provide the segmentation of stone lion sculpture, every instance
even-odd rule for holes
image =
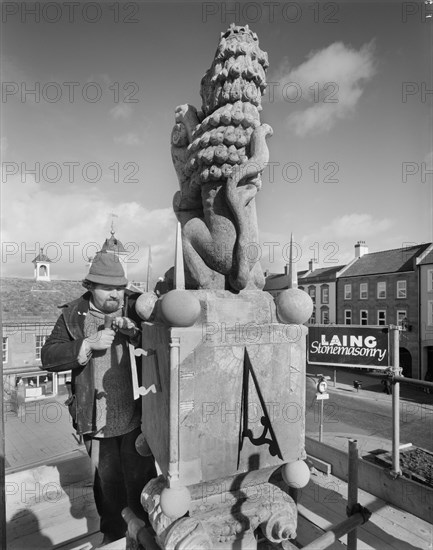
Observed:
[[[176,108],[175,123],[171,137],[171,152],[180,187],[174,198],[173,204],[176,215],[181,224],[183,249],[187,272],[196,289],[223,289],[235,291],[262,289],[265,281],[258,257],[258,234],[255,197],[262,184],[261,175],[270,157],[265,138],[273,134],[271,127],[260,122],[261,100],[266,84],[267,54],[259,48],[257,35],[246,26],[232,26],[221,36],[214,60],[201,82],[202,111],[187,103]]]

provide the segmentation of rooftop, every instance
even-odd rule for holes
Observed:
[[[426,250],[424,254],[421,255],[421,259],[418,265],[420,265],[433,264],[433,249],[429,251]]]
[[[266,291],[277,290],[281,290],[288,289],[290,281],[290,276],[284,273],[278,274],[270,273],[266,278],[265,286],[263,290]],[[305,273],[305,271],[297,272],[298,280],[301,273]]]
[[[32,262],[33,263],[41,262],[52,263],[52,262],[47,255],[43,253],[43,248],[40,248],[40,253],[36,256]]]
[[[309,273],[308,272],[301,278],[302,284],[309,283],[315,283],[322,282],[335,281],[337,273],[345,267],[344,265],[339,265],[335,266],[322,268],[318,268]]]
[[[425,251],[433,243],[425,243],[409,247],[404,247],[396,249],[365,254],[358,259],[342,273],[341,277],[351,277],[367,275],[404,272],[413,271],[415,267],[415,259]]]
[[[328,282],[336,279],[336,274],[339,270],[343,269],[344,265],[316,269],[310,273],[306,270],[297,272],[298,281],[298,285],[302,286],[309,283],[315,284],[313,283]],[[271,273],[266,277],[266,281],[264,289],[266,291],[272,291],[288,289],[289,287],[290,277],[284,273],[280,274],[275,274]]]
[[[22,322],[44,322],[55,321],[60,313],[58,307],[81,296],[85,291],[81,284],[81,281],[61,280],[54,280],[45,282],[22,278],[4,278],[0,279],[2,318],[3,323]]]

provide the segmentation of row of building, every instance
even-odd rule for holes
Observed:
[[[400,362],[405,376],[420,379],[433,379],[433,243],[409,245],[396,249],[369,253],[365,242],[361,241],[355,245],[354,258],[346,265],[336,265],[314,269],[313,261],[310,261],[308,270],[298,272],[298,287],[310,295],[314,304],[313,314],[307,324],[335,324],[380,326],[385,325],[400,325],[402,328],[400,340]],[[289,266],[287,266],[283,274],[267,274],[265,290],[274,295],[290,287]]]
[[[355,258],[346,265],[338,265],[314,269],[314,264],[310,261],[309,270],[298,272],[298,286],[310,295],[314,303],[314,310],[308,324],[401,325],[400,362],[405,376],[421,379],[433,379],[433,247],[431,243],[408,246],[393,250],[369,253],[365,243],[359,241],[355,246]],[[56,395],[64,386],[67,373],[54,374],[41,370],[41,349],[59,315],[59,305],[79,297],[84,291],[80,281],[50,279],[50,259],[41,251],[34,260],[34,278],[5,278],[1,279],[3,336],[2,350],[5,399],[11,409],[16,409],[18,402]],[[281,274],[267,274],[265,290],[275,295],[290,286],[289,266]],[[101,250],[108,253],[115,253],[121,258],[124,250],[122,244],[114,235],[114,231],[104,243]],[[136,287],[143,288],[143,283],[134,283]]]

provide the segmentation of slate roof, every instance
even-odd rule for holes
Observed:
[[[354,262],[347,270],[342,273],[341,277],[350,277],[379,274],[395,273],[413,271],[415,266],[414,259],[427,249],[432,243],[425,243],[419,245],[365,254]]]
[[[433,264],[433,250],[431,250],[420,262],[418,265],[420,265]]]
[[[311,284],[335,280],[335,273],[345,266],[334,266],[331,268],[319,268],[314,270],[308,277],[304,277],[308,271],[306,270],[297,272],[298,282],[298,286],[305,286],[305,284]],[[290,279],[288,275],[284,274],[271,274],[266,277],[266,282],[263,291],[271,291],[284,290],[289,288],[289,283]]]
[[[40,252],[32,261],[32,263],[43,262],[48,263],[52,263],[52,262],[46,254],[44,254],[42,248]]]
[[[37,282],[33,279],[17,278],[1,278],[0,283],[1,299],[2,321],[4,324],[16,322],[54,322],[60,314],[59,306],[64,304],[77,298],[86,292],[82,286],[81,281],[53,280],[49,282]]]
[[[265,285],[263,289],[264,291],[277,290],[283,290],[289,288],[289,276],[284,274],[269,274],[266,278]]]
[[[307,284],[313,284],[322,282],[326,282],[335,281],[337,272],[344,268],[344,265],[338,265],[333,267],[319,268],[314,270],[309,274],[305,277],[302,278],[297,282],[302,285]]]

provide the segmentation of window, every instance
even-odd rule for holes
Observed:
[[[405,320],[407,325],[407,314],[406,310],[397,310],[397,325],[402,326],[403,326],[403,320]]]
[[[397,298],[406,298],[407,296],[407,282],[404,280],[399,280],[401,281],[397,281]]]
[[[313,302],[314,304],[316,300],[316,290],[315,286],[309,286],[308,289],[308,293],[310,296]]]
[[[351,325],[352,323],[352,311],[350,310],[344,310],[344,320],[346,325]]]
[[[427,289],[430,293],[431,292],[433,291],[433,269],[431,269],[427,271]]]
[[[368,299],[368,283],[360,283],[360,299],[364,300]]]
[[[321,323],[324,324],[329,324],[329,308],[327,307],[322,307],[321,310]]]
[[[363,325],[368,325],[368,310],[361,310],[360,313],[360,324]]]
[[[344,299],[347,300],[351,300],[352,298],[352,285],[350,284],[345,284],[344,287]]]
[[[378,282],[377,285],[377,298],[380,299],[385,299],[386,297],[386,282]]]
[[[310,325],[311,324],[315,324],[316,322],[316,308],[313,308],[313,311],[311,316],[309,320]]]
[[[35,349],[36,359],[40,359],[41,357],[41,350],[46,340],[47,336],[45,335],[36,335],[36,344]]]
[[[433,326],[433,300],[429,300],[428,303],[428,312],[427,325],[429,326]]]
[[[321,288],[321,303],[324,304],[329,304],[329,286],[327,285],[322,285]]]
[[[8,337],[3,337],[2,344],[2,355],[3,361],[5,364],[8,360]]]
[[[377,313],[377,325],[386,325],[386,310],[378,310]]]

